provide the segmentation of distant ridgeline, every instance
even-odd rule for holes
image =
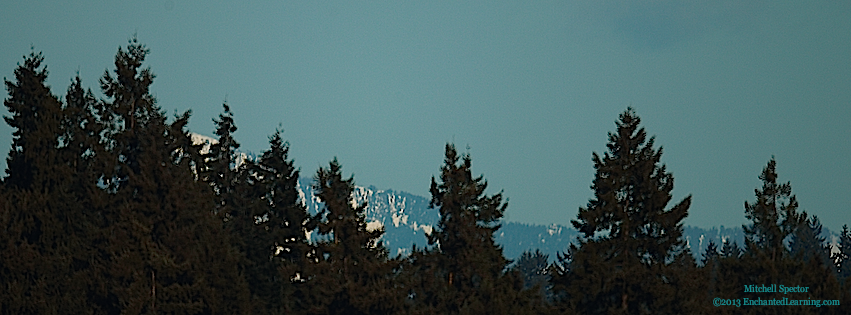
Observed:
[[[369,228],[385,227],[386,232],[382,240],[392,256],[399,254],[405,256],[411,253],[413,244],[422,249],[428,246],[426,235],[438,223],[439,215],[437,209],[429,209],[429,199],[404,192],[389,190],[379,190],[373,186],[366,187],[356,186],[353,199],[360,203],[367,202],[366,218]],[[549,256],[551,262],[556,259],[557,253],[565,251],[571,241],[580,234],[572,227],[560,225],[542,225],[513,222],[503,222],[501,227],[495,234],[495,241],[503,246],[505,258],[516,259],[525,251],[538,249]],[[714,241],[719,247],[726,242],[733,241],[740,247],[744,246],[744,235],[741,227],[714,227],[707,229],[686,225],[683,232],[689,247],[697,262],[705,251],[709,241]],[[312,184],[314,180],[302,177],[299,181],[299,192],[309,213],[316,214],[321,208],[321,203],[313,193]],[[834,249],[837,244],[839,235],[824,228],[823,234]],[[311,234],[311,240],[316,240]]]

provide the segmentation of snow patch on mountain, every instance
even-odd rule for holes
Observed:
[[[383,225],[381,222],[377,221],[368,221],[366,227],[367,231],[374,231],[379,229],[383,227]]]
[[[400,221],[403,225],[407,225],[407,220],[408,216],[406,215],[400,215],[396,213],[392,213],[392,218],[393,224],[395,227],[399,227]]]

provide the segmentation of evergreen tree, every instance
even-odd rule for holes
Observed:
[[[108,252],[112,236],[109,232],[110,224],[116,220],[115,212],[112,208],[114,202],[113,196],[98,185],[103,183],[105,174],[111,174],[114,157],[105,145],[105,132],[108,126],[104,123],[105,103],[97,100],[89,89],[84,89],[80,77],[76,76],[67,90],[60,128],[61,129],[59,155],[61,159],[58,176],[65,179],[63,189],[52,194],[54,200],[58,202],[56,208],[64,209],[67,214],[67,234],[76,236],[76,240],[69,252],[71,257],[71,268],[75,273],[73,283],[76,287],[75,291],[86,297],[79,301],[84,302],[86,312],[101,314],[118,311],[118,301],[113,291],[106,287],[105,283],[109,283],[107,271],[109,258]]]
[[[686,255],[682,221],[686,217],[691,199],[690,195],[669,209],[665,209],[672,197],[673,177],[660,162],[662,149],[653,149],[654,137],[647,140],[645,130],[639,127],[640,120],[630,108],[619,116],[616,133],[609,133],[608,151],[602,158],[594,152],[592,160],[597,171],[592,186],[595,196],[586,207],[580,207],[577,219],[571,222],[583,235],[579,242],[569,248],[569,262],[559,269],[563,271],[554,275],[554,280],[565,293],[565,303],[580,313],[629,313],[687,312],[684,301],[675,297],[686,292],[686,288],[673,289],[672,279],[679,278],[681,269],[691,270],[694,260]]]
[[[317,197],[323,202],[322,220],[318,225],[318,232],[325,237],[318,245],[316,252],[312,256],[315,262],[308,271],[307,285],[313,290],[304,294],[308,297],[306,307],[310,313],[337,314],[387,314],[397,312],[401,304],[393,297],[399,295],[393,287],[391,266],[388,262],[387,251],[380,239],[384,232],[384,227],[372,230],[368,229],[365,217],[366,203],[357,204],[353,199],[354,183],[353,178],[343,179],[340,165],[335,158],[327,168],[320,168],[315,175],[313,188]]]
[[[239,268],[247,283],[255,313],[272,314],[280,312],[282,279],[278,271],[279,261],[271,258],[275,252],[274,243],[267,236],[273,227],[259,219],[266,214],[269,204],[265,187],[259,183],[261,177],[256,174],[257,165],[256,161],[242,159],[237,149],[241,146],[232,135],[237,129],[229,104],[223,103],[223,112],[217,119],[213,119],[217,141],[211,144],[198,163],[201,169],[199,178],[210,186],[215,197],[215,205],[212,212],[220,219],[225,229],[233,241],[233,245],[239,252]]]
[[[847,225],[843,225],[838,245],[838,250],[833,257],[835,264],[836,270],[835,274],[840,284],[841,288],[839,294],[837,294],[840,299],[844,310],[848,308],[847,304],[851,299],[851,232],[849,230]]]
[[[259,305],[266,305],[267,313],[292,313],[301,307],[293,299],[303,292],[301,277],[307,264],[306,255],[311,250],[305,232],[315,230],[315,217],[309,215],[301,202],[297,191],[299,172],[288,157],[289,144],[283,141],[280,130],[269,138],[270,149],[264,152],[257,162],[245,162],[248,168],[240,173],[240,183],[249,183],[241,186],[240,195],[252,197],[242,205],[244,215],[231,218],[243,221],[243,226],[248,228],[240,230],[241,245],[248,261],[249,268],[246,272],[252,292]],[[247,188],[248,194],[243,193]]]
[[[824,239],[819,236],[821,228],[817,219],[808,220],[806,212],[799,213],[797,200],[791,191],[791,183],[779,184],[777,180],[776,163],[772,157],[759,177],[763,183],[762,189],[755,190],[756,199],[754,203],[745,202],[745,215],[752,223],[744,225],[746,250],[741,259],[742,267],[738,273],[739,285],[754,284],[777,284],[802,286],[809,288],[807,293],[798,294],[788,298],[805,299],[825,299],[825,297],[836,297],[840,289],[832,264],[826,264]],[[777,308],[775,314],[826,314],[843,313],[837,308],[803,308],[799,309]],[[739,291],[737,298],[763,299],[770,298],[781,299],[788,296],[781,293],[750,293]],[[745,313],[760,314],[759,310],[751,309]],[[791,243],[791,248],[786,246]]]
[[[721,256],[725,258],[729,258],[738,259],[743,255],[743,251],[735,241],[726,241],[722,247],[721,252]]]
[[[213,199],[209,189],[196,180],[190,164],[198,153],[185,129],[190,112],[182,114],[169,124],[148,90],[154,77],[149,69],[139,69],[149,51],[133,38],[126,50],[120,48],[115,59],[115,78],[106,72],[101,80],[102,92],[111,99],[106,104],[104,118],[111,128],[108,133],[112,167],[104,168],[116,170],[102,178],[111,194],[104,231],[109,235],[104,285],[110,289],[104,300],[106,312],[138,313],[149,312],[184,313],[241,313],[249,310],[247,286],[237,270],[238,256],[228,237],[212,214]]]
[[[745,216],[753,223],[743,225],[745,236],[745,244],[749,252],[754,254],[765,255],[767,259],[774,262],[778,261],[788,253],[785,243],[790,236],[802,225],[806,218],[797,212],[798,203],[795,196],[791,194],[791,183],[777,184],[776,161],[772,158],[768,163],[759,177],[763,182],[762,190],[755,190],[756,202],[752,203],[745,202]]]
[[[841,230],[838,246],[838,250],[832,257],[837,267],[838,274],[838,278],[847,291],[851,291],[849,286],[851,282],[847,279],[851,278],[851,232],[849,230],[847,225],[843,225],[842,232]]]
[[[102,128],[98,125],[95,111],[101,107],[91,91],[83,88],[81,80],[78,74],[73,80],[66,93],[61,125],[62,134],[60,140],[63,144],[63,159],[78,175],[88,174],[90,165],[101,149],[99,145]],[[95,180],[91,176],[86,176],[81,179],[87,181]]]
[[[705,282],[703,286],[705,289],[702,296],[702,301],[711,301],[716,296],[720,295],[718,288],[727,279],[722,278],[720,274],[720,268],[722,256],[716,243],[712,240],[710,240],[705,251],[702,255],[700,273],[698,274],[699,280]]]
[[[737,243],[726,239],[720,249],[711,241],[703,260],[703,266],[700,274],[702,283],[697,286],[702,288],[704,293],[701,297],[699,306],[704,306],[703,313],[734,314],[740,313],[740,309],[734,307],[730,308],[712,306],[711,302],[715,297],[728,298],[740,298],[743,291],[744,280],[742,275],[744,266],[740,258],[742,252]]]
[[[542,297],[549,298],[550,294],[549,292],[550,282],[549,256],[536,249],[534,252],[530,251],[526,251],[521,255],[516,264],[515,268],[523,277],[524,290],[536,289]]]
[[[825,266],[830,266],[835,265],[831,259],[830,247],[826,242],[825,238],[822,234],[822,225],[816,216],[808,216],[805,211],[801,214],[805,221],[797,228],[792,236],[790,243],[790,252],[795,259],[807,262],[812,259],[816,259]]]
[[[714,241],[710,240],[705,251],[702,256],[701,263],[702,266],[706,266],[708,264],[715,263],[719,260],[721,256],[718,248]]]
[[[309,215],[299,196],[298,188],[299,170],[295,168],[293,160],[288,158],[289,144],[282,139],[281,131],[277,130],[274,135],[269,138],[270,149],[262,154],[260,159],[258,173],[262,179],[260,183],[265,189],[268,209],[263,218],[264,229],[270,231],[267,246],[271,245],[274,249],[273,256],[283,262],[281,269],[285,282],[301,282],[300,278],[307,262],[306,256],[312,249],[306,233],[316,230],[318,216]]]
[[[441,168],[440,183],[432,177],[430,207],[439,207],[440,219],[436,228],[427,235],[429,243],[435,247],[427,252],[413,254],[405,267],[410,268],[408,299],[414,313],[479,313],[510,314],[520,312],[535,312],[536,308],[541,308],[542,297],[535,291],[522,292],[523,284],[521,275],[515,271],[504,272],[509,262],[504,258],[501,247],[495,244],[493,234],[501,227],[498,223],[507,206],[500,193],[490,196],[484,194],[488,184],[480,177],[473,177],[471,169],[471,157],[467,154],[459,156],[453,144],[446,144],[445,163]]]
[[[298,188],[299,170],[295,168],[293,160],[288,158],[289,144],[283,141],[280,131],[276,131],[274,135],[269,138],[270,149],[261,156],[258,166],[259,182],[265,190],[268,209],[264,214],[262,222],[276,232],[267,245],[274,249],[275,257],[282,259],[292,267],[302,266],[307,251],[309,251],[308,240],[305,232],[314,230],[317,218],[308,214],[306,209],[299,198]],[[291,270],[287,277],[295,277],[299,270]]]
[[[666,312],[683,314],[687,313],[694,314],[705,314],[715,312],[714,308],[707,301],[701,293],[705,292],[706,283],[705,278],[701,277],[699,268],[690,249],[687,246],[682,252],[674,256],[673,261],[669,264],[662,268],[663,280],[663,284],[661,294],[667,294],[675,298],[671,304],[660,308]]]
[[[5,81],[6,87],[10,97],[3,102],[12,117],[4,117],[5,121],[14,129],[13,135],[12,148],[7,159],[7,176],[5,182],[8,186],[22,189],[41,188],[53,189],[53,186],[61,184],[52,176],[58,156],[59,138],[62,115],[61,101],[51,93],[49,88],[45,83],[48,73],[46,68],[41,65],[44,59],[41,53],[31,52],[29,56],[25,58],[23,65],[19,64],[15,71],[16,82]]]
[[[211,185],[217,197],[217,203],[214,212],[224,218],[234,214],[231,212],[241,201],[236,200],[236,186],[245,182],[238,181],[240,171],[237,167],[236,162],[239,153],[235,151],[241,146],[233,137],[233,133],[237,130],[230,108],[226,102],[223,106],[224,112],[220,114],[218,120],[213,119],[216,129],[215,133],[218,137],[218,141],[210,145],[208,152],[203,155],[203,166],[200,178]]]
[[[31,53],[15,71],[16,82],[5,81],[10,97],[4,101],[12,116],[4,119],[14,129],[12,150],[9,155],[8,176],[1,190],[5,203],[0,204],[0,213],[3,232],[0,239],[0,277],[6,285],[0,294],[0,309],[10,313],[51,313],[59,311],[78,313],[88,310],[85,291],[90,270],[88,257],[92,252],[86,236],[92,230],[80,204],[84,202],[72,194],[77,182],[75,172],[67,164],[68,159],[61,154],[62,146],[68,146],[62,140],[62,125],[64,113],[60,101],[45,84],[47,69],[41,66],[42,54]]]

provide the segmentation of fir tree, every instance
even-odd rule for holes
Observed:
[[[89,258],[91,253],[88,235],[93,230],[82,210],[84,202],[72,193],[79,182],[73,169],[68,164],[69,159],[61,154],[63,144],[62,135],[64,113],[58,98],[52,95],[46,83],[47,71],[41,64],[43,56],[32,52],[15,71],[16,82],[5,81],[10,97],[4,101],[12,116],[6,118],[6,122],[15,129],[12,149],[9,155],[9,176],[3,186],[3,199],[7,202],[0,205],[3,232],[0,238],[0,276],[6,284],[0,296],[0,309],[10,313],[51,313],[61,310],[74,313],[87,311],[86,292],[90,269]]]
[[[834,273],[841,286],[841,291],[838,295],[838,298],[842,298],[841,302],[844,306],[851,301],[851,232],[849,230],[847,225],[843,225],[838,245],[838,251],[833,254],[836,270]]]
[[[230,106],[224,102],[223,111],[217,119],[213,119],[217,141],[211,144],[199,164],[202,170],[199,178],[210,186],[215,197],[215,205],[212,211],[220,220],[233,241],[233,245],[239,252],[239,268],[247,283],[255,313],[270,314],[280,312],[282,278],[278,271],[280,261],[272,258],[275,252],[275,243],[268,237],[275,225],[268,224],[268,212],[269,203],[265,187],[259,183],[263,177],[257,175],[257,161],[241,159],[238,149],[240,145],[233,136],[237,129]],[[276,172],[270,172],[269,177],[277,176]]]
[[[673,297],[685,290],[672,290],[670,279],[677,277],[678,268],[692,269],[684,248],[682,220],[686,217],[691,199],[690,195],[669,209],[665,209],[672,197],[673,177],[660,162],[662,149],[653,149],[654,138],[647,139],[644,129],[639,127],[640,120],[630,108],[619,116],[616,133],[609,133],[608,151],[602,158],[594,152],[592,160],[597,171],[592,186],[595,196],[586,207],[580,207],[577,219],[571,222],[583,235],[578,244],[569,248],[570,261],[554,277],[560,288],[566,290],[566,303],[580,313],[616,313],[683,312],[683,301]]]
[[[214,191],[217,197],[217,203],[214,212],[220,216],[226,218],[234,213],[229,212],[241,201],[235,200],[236,188],[239,183],[238,178],[240,171],[237,167],[236,162],[238,153],[236,151],[241,145],[234,139],[233,134],[237,129],[233,119],[233,116],[227,103],[223,103],[224,112],[220,114],[218,120],[212,119],[216,127],[215,133],[218,137],[218,141],[210,145],[208,152],[203,155],[203,170],[200,177],[204,181],[210,184]]]
[[[745,217],[753,223],[743,226],[745,237],[745,245],[750,253],[764,255],[771,261],[778,261],[788,253],[785,242],[803,223],[807,219],[797,212],[798,203],[795,196],[791,194],[791,183],[777,184],[776,161],[772,158],[768,163],[759,177],[763,182],[762,190],[755,189],[756,202],[752,203],[745,202]]]
[[[831,256],[835,262],[838,273],[838,278],[844,287],[849,291],[849,278],[851,278],[851,232],[849,230],[847,225],[843,225],[842,232],[841,230],[838,246],[838,251]]]
[[[48,73],[46,67],[42,67],[43,57],[41,53],[32,52],[29,56],[25,58],[23,65],[19,64],[15,71],[16,82],[5,81],[9,97],[4,103],[12,117],[3,117],[8,125],[14,129],[13,135],[12,148],[7,159],[7,176],[5,180],[6,185],[22,189],[41,188],[51,189],[62,182],[52,177],[58,157],[59,138],[62,115],[61,101],[51,93],[49,88],[45,83]]]
[[[534,289],[538,290],[541,296],[547,298],[549,297],[550,277],[549,270],[549,256],[536,249],[534,252],[530,251],[525,251],[517,261],[515,268],[523,277],[524,290]]]
[[[384,232],[384,227],[372,230],[368,229],[365,217],[366,203],[357,204],[353,199],[354,183],[353,176],[345,180],[342,176],[341,166],[335,158],[327,168],[320,168],[315,175],[313,188],[317,196],[323,203],[322,220],[318,225],[318,232],[326,238],[319,243],[316,253],[312,254],[316,262],[309,270],[308,284],[313,291],[305,294],[309,297],[305,306],[310,313],[351,314],[394,313],[401,306],[392,298],[397,294],[393,288],[391,267],[387,262],[387,251],[380,239]]]
[[[300,307],[293,299],[299,294],[303,293],[301,280],[307,263],[306,256],[311,249],[305,233],[314,229],[315,218],[309,215],[300,201],[297,189],[299,172],[288,157],[289,145],[283,141],[280,130],[269,138],[270,147],[257,162],[246,162],[247,168],[241,172],[238,193],[251,198],[242,204],[243,214],[231,219],[243,221],[244,229],[240,230],[241,245],[248,261],[249,268],[246,272],[252,292],[258,304],[266,306],[266,311],[270,313],[292,313]]]
[[[507,314],[521,312],[534,312],[542,307],[543,298],[535,291],[522,292],[523,285],[522,276],[516,271],[504,272],[509,261],[504,258],[501,247],[495,243],[493,235],[500,227],[499,222],[507,206],[500,192],[491,196],[484,195],[487,185],[482,176],[472,177],[470,154],[459,156],[454,145],[446,144],[445,163],[441,168],[440,183],[432,177],[430,207],[439,208],[440,220],[435,230],[427,235],[430,244],[435,246],[432,250],[412,255],[409,261],[410,275],[408,297],[413,310],[423,313],[484,313]]]
[[[707,264],[716,263],[721,256],[718,248],[714,241],[710,240],[705,251],[702,255],[701,264],[702,266],[706,266]]]
[[[503,202],[501,193],[491,196],[483,195],[488,185],[481,176],[476,178],[472,176],[470,155],[459,157],[454,145],[446,144],[445,164],[441,169],[440,184],[432,177],[430,207],[439,207],[440,217],[437,228],[427,236],[430,244],[436,245],[440,252],[448,261],[446,280],[448,284],[463,291],[475,288],[486,277],[496,279],[508,262],[502,254],[502,248],[494,243],[493,233],[500,228],[499,220],[507,207],[507,203]]]
[[[268,209],[263,218],[262,222],[276,233],[272,235],[271,242],[266,246],[271,246],[274,250],[274,256],[283,260],[292,267],[301,266],[308,250],[306,232],[314,230],[317,218],[308,214],[304,206],[299,199],[298,186],[299,170],[295,168],[293,160],[288,159],[289,144],[282,139],[279,129],[269,139],[270,149],[261,156],[258,165],[259,182],[265,191]],[[295,277],[299,270],[292,270],[287,274],[288,278]]]
[[[134,38],[125,50],[120,48],[115,59],[115,78],[106,72],[100,81],[105,94],[110,100],[106,105],[105,119],[112,124],[108,134],[114,172],[103,177],[111,194],[111,201],[105,214],[109,218],[104,231],[110,236],[106,254],[108,258],[105,275],[112,299],[106,299],[106,308],[124,313],[163,312],[172,313],[239,313],[248,311],[248,290],[237,269],[238,255],[213,214],[213,197],[203,183],[195,181],[191,163],[198,154],[185,129],[190,112],[178,116],[169,124],[148,90],[154,76],[148,68],[139,70],[149,51]]]
[[[714,297],[718,295],[718,288],[724,281],[730,279],[725,279],[720,276],[720,267],[722,256],[716,243],[712,240],[710,240],[701,259],[701,268],[698,277],[704,284],[701,286],[705,288],[703,295],[699,295],[702,299],[702,301],[711,301]]]
[[[754,284],[747,279],[745,261],[742,259],[743,251],[735,241],[727,240],[722,247],[719,261],[714,271],[717,275],[712,282],[707,285],[708,293],[704,300],[707,303],[716,297],[720,297],[740,300],[745,297],[753,298],[753,296],[745,296],[743,288],[744,285]],[[719,307],[716,310],[723,314],[734,314],[741,313],[741,309],[735,309],[731,308],[723,309]]]
[[[806,262],[812,259],[816,259],[825,266],[831,266],[834,264],[830,257],[830,248],[822,234],[822,225],[816,216],[808,216],[806,212],[802,212],[802,217],[805,218],[804,222],[797,228],[790,241],[790,252],[795,259],[801,260]]]
[[[771,158],[759,177],[763,181],[762,189],[755,190],[756,201],[752,203],[745,202],[745,215],[752,222],[744,226],[746,250],[741,259],[741,268],[737,273],[740,285],[751,284],[781,284],[792,283],[809,288],[807,294],[798,294],[794,298],[803,299],[819,299],[825,296],[835,296],[840,290],[832,264],[826,264],[825,249],[823,243],[824,239],[819,236],[821,228],[817,219],[808,220],[806,212],[799,213],[797,209],[799,205],[792,192],[790,183],[778,184],[775,159]],[[827,314],[839,312],[838,308],[832,308],[817,310],[810,308],[795,309],[777,308],[776,314]],[[782,293],[770,294],[760,294],[740,292],[738,298],[774,298],[781,299],[785,297]],[[751,309],[745,311],[756,315],[759,311]],[[786,246],[790,241],[792,248]]]
[[[721,251],[721,256],[725,258],[729,258],[738,259],[743,255],[743,251],[735,241],[726,241],[723,245]]]
[[[60,139],[63,144],[64,160],[76,173],[81,174],[90,171],[88,167],[100,150],[100,135],[102,131],[97,122],[95,111],[100,107],[92,92],[83,88],[80,77],[76,76],[67,90],[61,125],[62,134]],[[88,176],[83,180],[94,180]]]

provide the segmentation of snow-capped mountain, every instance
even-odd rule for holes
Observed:
[[[369,227],[384,227],[386,231],[382,241],[392,255],[400,254],[404,256],[410,253],[413,245],[423,248],[428,246],[426,234],[435,227],[439,219],[438,209],[428,209],[428,198],[404,192],[389,190],[379,190],[372,186],[368,187],[356,186],[353,199],[356,204],[367,202],[366,217]],[[503,247],[505,258],[516,259],[525,251],[538,249],[549,256],[551,261],[556,260],[557,254],[566,250],[571,242],[580,235],[574,228],[561,225],[541,225],[512,222],[502,222],[501,228],[495,233],[495,241]],[[726,242],[736,242],[740,247],[744,246],[744,234],[741,227],[715,227],[707,229],[690,226],[685,226],[684,233],[687,245],[698,262],[702,256],[710,240],[714,241],[719,248]],[[300,178],[298,190],[301,198],[309,213],[314,214],[321,210],[321,201],[313,194],[312,179]],[[825,228],[822,233],[835,250],[838,241],[838,234],[830,232]]]
[[[366,219],[368,223],[368,228],[375,228],[384,227],[386,232],[381,241],[389,249],[391,255],[401,254],[406,256],[411,250],[414,244],[419,248],[427,247],[428,243],[425,234],[431,232],[439,219],[439,212],[435,209],[428,209],[428,200],[423,197],[403,192],[398,192],[391,190],[379,190],[372,186],[368,187],[355,186],[353,202],[359,204],[366,202]],[[319,198],[313,193],[313,179],[300,178],[298,189],[300,197],[308,212],[314,215],[323,209]]]
[[[391,190],[378,190],[373,186],[367,187],[355,186],[353,202],[357,204],[366,202],[367,206],[365,216],[369,227],[385,227],[385,233],[382,240],[392,256],[399,254],[408,255],[415,244],[418,249],[428,247],[427,235],[439,222],[439,209],[429,209],[429,200],[424,197]],[[509,258],[519,257],[523,251],[539,249],[554,259],[557,252],[564,250],[577,233],[574,229],[556,225],[547,226],[526,224],[514,222],[503,222],[501,228],[496,232],[495,239],[497,243],[503,246],[505,256]],[[301,198],[309,213],[314,214],[321,210],[322,204],[313,192],[311,179],[300,178],[298,190]]]

